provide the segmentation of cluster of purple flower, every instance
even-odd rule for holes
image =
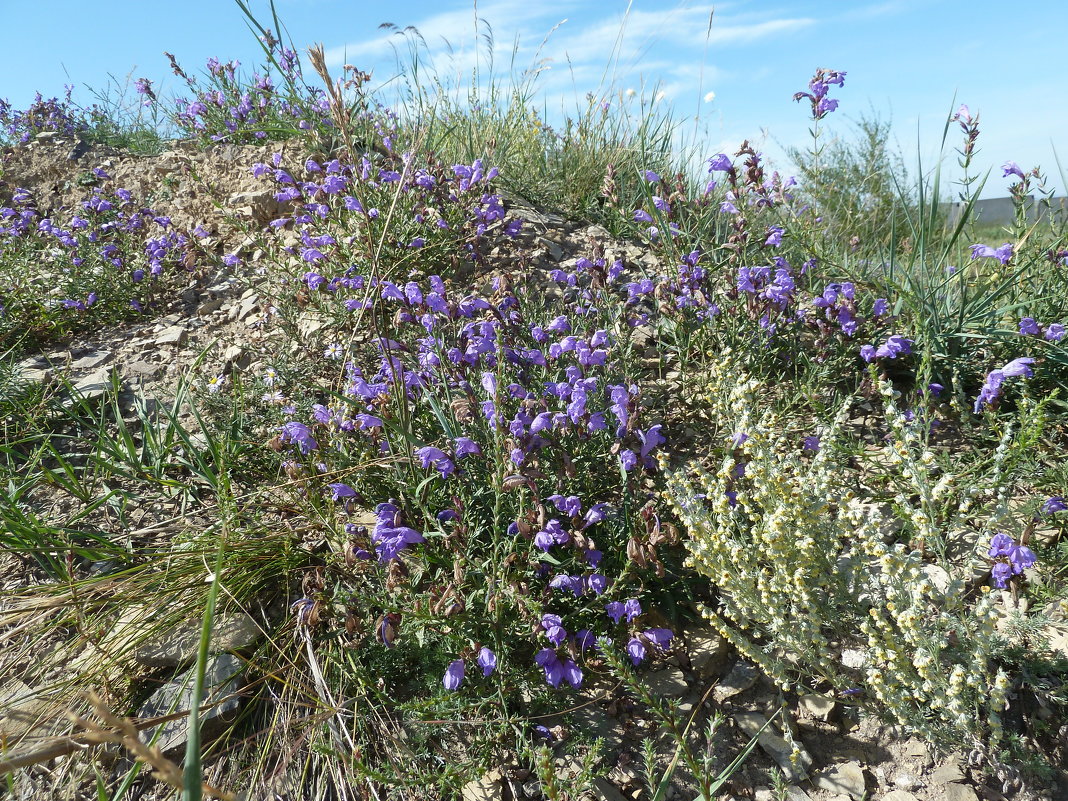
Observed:
[[[391,219],[391,243],[402,250],[423,249],[426,263],[443,249],[450,261],[459,242],[473,261],[481,257],[477,246],[492,225],[503,222],[505,212],[499,196],[492,191],[489,182],[498,175],[496,168],[484,169],[480,158],[468,165],[417,164],[414,154],[390,152],[377,164],[364,155],[358,165],[342,164],[337,158],[323,164],[309,158],[303,165],[304,179],[296,170],[283,167],[281,154],[275,153],[270,163],[255,163],[252,168],[253,176],[271,179],[278,188],[274,195],[284,213],[270,223],[275,230],[294,228],[299,231],[301,246],[289,248],[289,252],[311,266],[351,259],[356,241],[351,234],[354,227],[382,219],[378,201],[385,207],[394,205],[393,193],[399,189],[404,207],[412,209],[410,216],[395,214]],[[337,279],[331,281],[316,270],[304,275],[310,289],[337,290]],[[517,237],[522,222],[517,218],[502,227],[506,236]]]
[[[193,98],[176,97],[173,118],[178,128],[188,135],[215,142],[245,143],[290,136],[293,129],[308,130],[319,127],[332,127],[329,99],[323,90],[307,86],[301,78],[300,60],[296,52],[284,47],[269,33],[261,39],[270,52],[269,59],[281,69],[282,86],[276,86],[267,66],[263,74],[254,72],[249,80],[237,73],[240,63],[236,60],[224,63],[212,57],[206,61],[209,88],[202,88],[197,78],[186,73],[172,54],[166,53],[172,70],[193,93]],[[137,88],[147,106],[159,102],[147,79],[138,79]]]
[[[883,344],[877,348],[869,343],[860,347],[860,354],[864,361],[869,363],[878,358],[893,360],[900,356],[911,355],[913,341],[901,335],[890,335]]]
[[[22,291],[7,310],[43,308],[54,302],[63,308],[84,313],[91,308],[112,317],[122,316],[130,308],[140,312],[161,289],[157,279],[185,272],[194,248],[190,237],[174,229],[169,218],[149,208],[136,206],[128,189],[110,187],[110,178],[102,168],[93,169],[94,180],[104,182],[105,188],[98,187],[72,212],[59,211],[57,217],[45,217],[39,213],[29,192],[20,189],[13,194],[13,207],[0,207],[0,254],[16,250],[21,258],[51,271],[48,295],[37,297]],[[153,281],[142,285],[145,276],[151,276]]]
[[[1036,562],[1036,556],[1027,546],[1016,543],[1010,536],[1000,532],[993,534],[988,552],[988,556],[995,561],[991,573],[995,586],[1003,589],[1012,576],[1023,574],[1024,570],[1033,566]]]
[[[1005,379],[1015,377],[1030,377],[1034,374],[1030,365],[1034,363],[1034,358],[1022,357],[1013,360],[998,369],[989,372],[974,405],[974,411],[977,415],[982,409],[992,406],[1000,397]]]
[[[1066,331],[1064,325],[1060,323],[1051,323],[1045,326],[1040,325],[1033,317],[1023,317],[1019,323],[1019,331],[1021,335],[1037,337],[1041,337],[1050,342],[1060,342],[1065,336]]]
[[[820,68],[809,82],[807,92],[801,91],[794,94],[794,101],[799,101],[803,98],[808,98],[811,104],[813,120],[819,120],[837,109],[839,101],[828,96],[830,85],[836,85],[840,87],[844,85],[845,72]]]
[[[7,136],[21,143],[26,143],[39,133],[54,132],[68,136],[78,135],[86,129],[87,125],[83,115],[73,104],[71,100],[73,85],[67,85],[63,99],[55,98],[44,99],[40,93],[36,94],[33,103],[24,110],[15,110],[7,100],[0,98],[0,123]]]

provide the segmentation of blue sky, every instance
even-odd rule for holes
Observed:
[[[574,107],[589,92],[617,97],[628,89],[670,103],[708,154],[733,151],[744,138],[755,142],[780,168],[789,169],[781,146],[807,144],[806,106],[791,101],[818,66],[847,71],[838,111],[824,121],[830,134],[848,135],[852,121],[865,112],[892,120],[897,143],[913,165],[918,147],[925,169],[934,166],[945,117],[961,102],[980,113],[979,168],[992,171],[984,196],[1007,194],[999,166],[1010,158],[1026,169],[1040,164],[1062,195],[1054,147],[1068,171],[1068,79],[1057,65],[1063,32],[1068,29],[1068,1],[1028,0],[1011,4],[986,0],[733,1],[713,3],[685,0],[481,0],[476,14],[493,28],[495,65],[504,72],[514,60],[517,70],[539,69],[536,86],[551,117]],[[144,76],[177,89],[162,51],[173,52],[187,69],[200,69],[209,56],[258,64],[258,49],[237,6],[229,0],[184,0],[180,2],[53,0],[31,3],[2,0],[0,95],[23,108],[38,89],[49,97],[74,82],[76,99],[86,104],[111,81]],[[469,0],[367,2],[363,0],[276,0],[278,13],[298,49],[322,41],[335,72],[345,62],[373,72],[375,84],[387,83],[396,72],[394,49],[406,50],[402,35],[378,28],[382,22],[419,29],[438,75],[454,81],[468,76],[477,61],[485,72],[489,51],[475,35],[476,6]],[[265,23],[270,15],[267,0],[249,0]],[[952,149],[960,140],[951,132],[946,163],[952,175]]]

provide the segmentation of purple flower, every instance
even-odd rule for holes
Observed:
[[[548,639],[556,646],[560,645],[567,636],[567,631],[563,628],[560,616],[553,614],[544,614],[541,620],[541,626],[545,632]]]
[[[645,433],[639,430],[636,432],[642,443],[640,451],[640,455],[643,460],[647,460],[651,451],[658,446],[666,442],[666,438],[660,434],[662,425],[658,424],[651,427]]]
[[[641,209],[637,209],[634,213],[634,222],[651,223],[653,219],[649,213]]]
[[[1008,535],[998,532],[992,536],[988,552],[988,556],[992,558],[1001,557],[1007,557],[1015,544],[1013,539]]]
[[[647,183],[657,183],[661,181],[661,177],[655,172],[651,170],[644,170],[644,177]]]
[[[631,638],[626,645],[626,651],[632,662],[636,666],[640,664],[646,657],[647,653],[644,644],[637,638]]]
[[[1013,254],[1013,244],[1006,242],[996,249],[982,244],[975,244],[970,246],[972,259],[985,258],[996,258],[1002,265],[1007,264]]]
[[[607,578],[603,575],[595,572],[588,577],[587,582],[590,589],[595,595],[599,595],[603,594],[607,587]]]
[[[559,494],[555,494],[547,498],[558,510],[572,517],[580,515],[582,507],[581,500],[576,496],[569,496],[565,497]]]
[[[1051,515],[1057,512],[1068,509],[1068,504],[1066,504],[1064,498],[1060,496],[1054,496],[1047,499],[1043,504],[1041,508],[1043,514],[1047,515]]]
[[[571,591],[576,598],[582,594],[583,587],[583,583],[581,578],[577,576],[572,576],[565,574],[561,574],[556,576],[550,581],[549,586],[554,589],[562,589]]]
[[[1021,335],[1038,336],[1041,332],[1039,326],[1033,317],[1023,317],[1019,323],[1019,331]]]
[[[782,227],[775,226],[768,228],[768,235],[764,243],[765,245],[776,246],[776,247],[781,245],[784,232]]]
[[[1002,165],[1003,173],[1003,178],[1012,175],[1018,176],[1021,180],[1025,177],[1020,167],[1013,161],[1009,160]]]
[[[666,649],[667,645],[673,637],[671,630],[666,628],[652,628],[644,631],[644,637],[658,648],[662,650]]]
[[[481,450],[479,445],[470,438],[461,436],[455,439],[455,449],[454,454],[456,459],[471,455],[481,455]]]
[[[452,691],[456,690],[460,687],[464,677],[465,667],[462,660],[454,660],[449,665],[443,678],[443,684],[446,689]]]
[[[877,298],[873,305],[873,316],[880,317],[886,314],[889,310],[889,302],[884,298]]]
[[[1002,367],[1000,371],[1005,377],[1031,377],[1034,371],[1028,366],[1034,363],[1034,359],[1027,357],[1021,357],[1011,361]]]
[[[447,455],[441,450],[435,447],[430,446],[426,446],[421,448],[416,449],[415,453],[420,459],[421,465],[423,469],[428,469],[432,464],[441,474],[442,478],[446,478],[450,475],[455,472],[455,465]]]
[[[573,660],[569,658],[563,662],[561,667],[564,679],[570,684],[572,688],[577,689],[581,687],[583,679],[583,674],[581,670]]]
[[[1053,342],[1060,342],[1065,336],[1065,326],[1059,323],[1052,323],[1047,326],[1045,333],[1045,340]]]
[[[714,156],[709,159],[709,173],[719,171],[729,172],[733,170],[733,166],[729,158],[726,154],[721,153]]]
[[[820,438],[817,436],[809,436],[804,438],[803,443],[803,450],[815,453],[819,451],[820,447]]]
[[[343,483],[332,483],[328,485],[332,492],[332,500],[337,501],[343,498],[351,498],[357,496],[357,492],[349,486]]]
[[[555,651],[550,648],[544,648],[538,652],[535,657],[535,662],[543,668],[548,683],[555,688],[559,686],[564,677],[564,665],[560,663],[559,659]]]
[[[875,351],[875,357],[894,359],[901,355],[910,355],[912,341],[900,335],[892,335],[888,337],[886,342]]]
[[[306,455],[311,452],[318,449],[318,444],[312,435],[310,429],[305,425],[296,421],[291,421],[282,425],[281,430],[281,441],[297,444],[302,454]]]
[[[482,668],[484,676],[487,677],[493,673],[497,667],[497,659],[493,651],[487,647],[482,647],[479,652],[478,656],[476,660],[478,665]]]
[[[992,566],[991,574],[996,588],[1006,588],[1008,579],[1012,577],[1012,567],[1007,562],[999,562]]]

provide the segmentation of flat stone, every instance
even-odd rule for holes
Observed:
[[[713,690],[713,696],[717,702],[722,702],[747,690],[755,684],[760,674],[759,669],[754,665],[740,658],[727,674]]]
[[[175,325],[167,328],[160,332],[155,339],[156,346],[173,345],[182,345],[187,341],[188,333],[186,327]]]
[[[4,683],[0,688],[0,744],[18,740],[36,731],[47,718],[52,705],[41,697],[29,686],[20,680],[14,679]]]
[[[462,788],[461,792],[463,801],[504,801],[504,789],[500,771],[494,770],[487,773],[480,779],[470,782]]]
[[[978,801],[978,797],[974,789],[967,785],[954,783],[950,783],[937,788],[931,797],[933,801]]]
[[[864,798],[866,791],[866,784],[863,770],[859,762],[853,761],[834,765],[815,775],[814,780],[816,786],[828,792],[844,794],[858,800]]]
[[[200,713],[201,738],[207,739],[218,733],[240,705],[242,699],[235,695],[241,686],[240,675],[243,669],[243,661],[231,654],[220,654],[209,660],[206,666],[203,699],[203,704],[210,704],[217,699],[227,698]],[[180,712],[188,712],[192,702],[192,694],[196,671],[195,666],[155,692],[139,709],[138,716],[144,718],[157,717]],[[162,753],[176,751],[185,745],[188,735],[188,716],[165,722],[155,743]],[[152,736],[155,730],[149,729],[144,739]]]
[[[263,223],[269,221],[278,211],[280,207],[272,192],[265,190],[260,191],[248,191],[236,193],[230,196],[228,205],[235,211]]]
[[[725,667],[730,648],[727,640],[711,629],[688,632],[686,636],[688,652],[691,666],[698,675],[707,678],[720,675]]]
[[[767,718],[762,714],[754,712],[737,713],[732,717],[744,733],[750,737],[758,737],[758,744],[780,767],[788,781],[793,782],[802,781],[807,778],[807,772],[811,769],[813,762],[812,758],[799,743],[796,743],[798,749],[795,760],[795,745],[779,735],[778,730],[770,726],[763,728],[767,722]]]
[[[157,378],[160,374],[163,368],[163,364],[156,364],[142,360],[138,360],[124,365],[122,369],[123,374],[133,379],[146,380],[152,380]]]
[[[841,708],[839,703],[831,696],[815,693],[803,695],[799,702],[799,709],[805,717],[814,720],[819,720],[832,723],[840,717]]]
[[[930,784],[944,784],[956,782],[962,782],[967,779],[961,770],[958,761],[946,761],[934,770],[930,778]]]
[[[88,370],[96,367],[108,360],[111,356],[111,351],[93,351],[72,362],[70,368],[74,370]]]
[[[668,698],[682,698],[690,689],[690,685],[681,670],[675,666],[648,674],[645,678],[645,682],[649,690],[656,696]]]
[[[909,739],[904,744],[902,749],[904,756],[912,758],[925,759],[929,756],[929,750],[927,745],[922,741],[915,739]]]
[[[572,721],[576,731],[592,738],[602,738],[608,741],[618,740],[622,733],[622,727],[619,721],[612,717],[597,703],[592,703],[581,707],[572,713]]]
[[[1043,630],[1043,634],[1047,641],[1048,647],[1057,655],[1061,657],[1068,657],[1068,626],[1063,623],[1050,623]]]
[[[627,801],[626,797],[613,785],[604,778],[597,778],[592,781],[590,793],[595,801]]]
[[[103,396],[111,387],[110,369],[102,367],[73,383],[73,389],[79,399],[89,401],[95,400]]]
[[[197,316],[206,316],[222,308],[225,302],[225,298],[220,296],[207,299],[200,303],[196,310]]]
[[[919,801],[916,796],[909,792],[899,789],[895,789],[884,795],[880,799],[880,801]]]
[[[182,623],[137,647],[132,656],[138,663],[152,668],[180,666],[195,661],[199,649],[201,626],[199,621]],[[213,653],[228,651],[242,651],[254,645],[261,636],[261,631],[252,618],[244,613],[218,615],[213,626],[210,648]]]
[[[905,771],[899,771],[893,775],[892,783],[900,790],[907,791],[917,788],[920,784],[919,777],[912,773]]]
[[[52,374],[47,361],[41,358],[35,357],[23,360],[15,365],[15,372],[17,377],[24,381],[32,383],[50,383]]]

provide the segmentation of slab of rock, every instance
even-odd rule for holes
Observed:
[[[943,763],[934,770],[930,778],[930,784],[943,784],[966,781],[966,777],[961,770],[958,761],[954,760],[950,760]]]
[[[967,785],[954,783],[950,783],[935,789],[931,797],[932,801],[978,801],[978,797],[974,789]]]
[[[854,799],[863,799],[866,792],[866,784],[863,770],[859,762],[852,761],[834,765],[815,775],[814,780],[816,786],[825,791],[847,795]]]
[[[0,688],[0,742],[16,741],[38,729],[43,721],[47,719],[51,704],[42,698],[30,687],[22,681],[15,679],[4,683]]]
[[[88,401],[93,401],[102,397],[111,387],[110,369],[102,367],[73,383],[73,389],[77,399]]]
[[[686,636],[688,653],[691,666],[698,675],[707,678],[720,675],[725,667],[730,648],[726,639],[711,629],[688,632]]]
[[[86,370],[94,368],[102,364],[111,357],[110,351],[93,351],[76,360],[71,363],[70,367],[74,370]]]
[[[504,801],[504,787],[500,771],[494,770],[487,773],[480,779],[470,782],[462,788],[461,792],[463,801]]]
[[[27,382],[36,383],[47,383],[51,381],[52,375],[47,360],[37,357],[32,357],[19,362],[15,367],[15,371],[17,378]]]
[[[188,621],[180,624],[169,630],[153,637],[136,648],[133,654],[135,661],[147,667],[155,668],[180,666],[195,661],[199,649],[201,626],[199,621]],[[210,645],[211,653],[246,650],[255,644],[263,634],[252,618],[244,613],[218,615],[214,622]]]
[[[740,658],[727,674],[713,690],[713,696],[717,702],[722,702],[747,690],[755,684],[760,674],[759,669],[754,665]]]
[[[174,325],[166,328],[156,336],[155,341],[156,346],[175,345],[180,346],[184,344],[188,337],[188,332],[185,327],[178,325]]]
[[[591,784],[590,794],[595,801],[629,801],[617,788],[604,778],[595,778]]]
[[[681,670],[676,667],[670,667],[649,674],[644,678],[648,688],[655,696],[667,698],[682,698],[690,689],[690,685]]]
[[[795,756],[795,745],[779,735],[778,730],[770,726],[763,728],[767,722],[767,718],[762,714],[754,712],[737,713],[732,717],[744,733],[751,737],[758,737],[758,744],[780,767],[789,782],[798,782],[804,780],[813,763],[812,758],[799,743],[795,743],[798,749]]]
[[[163,369],[163,365],[149,362],[142,360],[138,360],[127,364],[122,367],[123,374],[133,379],[137,379],[143,381],[149,381],[157,379]]]
[[[203,704],[209,704],[218,699],[225,699],[200,713],[201,738],[208,739],[220,731],[240,705],[242,699],[235,695],[241,686],[242,660],[231,654],[221,654],[209,660],[206,666],[203,699]],[[188,712],[192,701],[192,690],[196,672],[195,666],[159,689],[138,710],[138,716],[144,718],[163,716],[179,712]],[[188,717],[183,717],[164,723],[155,744],[164,753],[172,752],[184,747],[188,737],[189,727]],[[152,736],[155,730],[148,730],[148,736]]]
[[[886,794],[881,797],[880,801],[919,801],[915,795],[906,791],[899,789],[895,789]]]
[[[799,710],[805,718],[829,722],[833,722],[840,717],[841,708],[839,703],[830,695],[811,693],[803,696],[799,702]]]

